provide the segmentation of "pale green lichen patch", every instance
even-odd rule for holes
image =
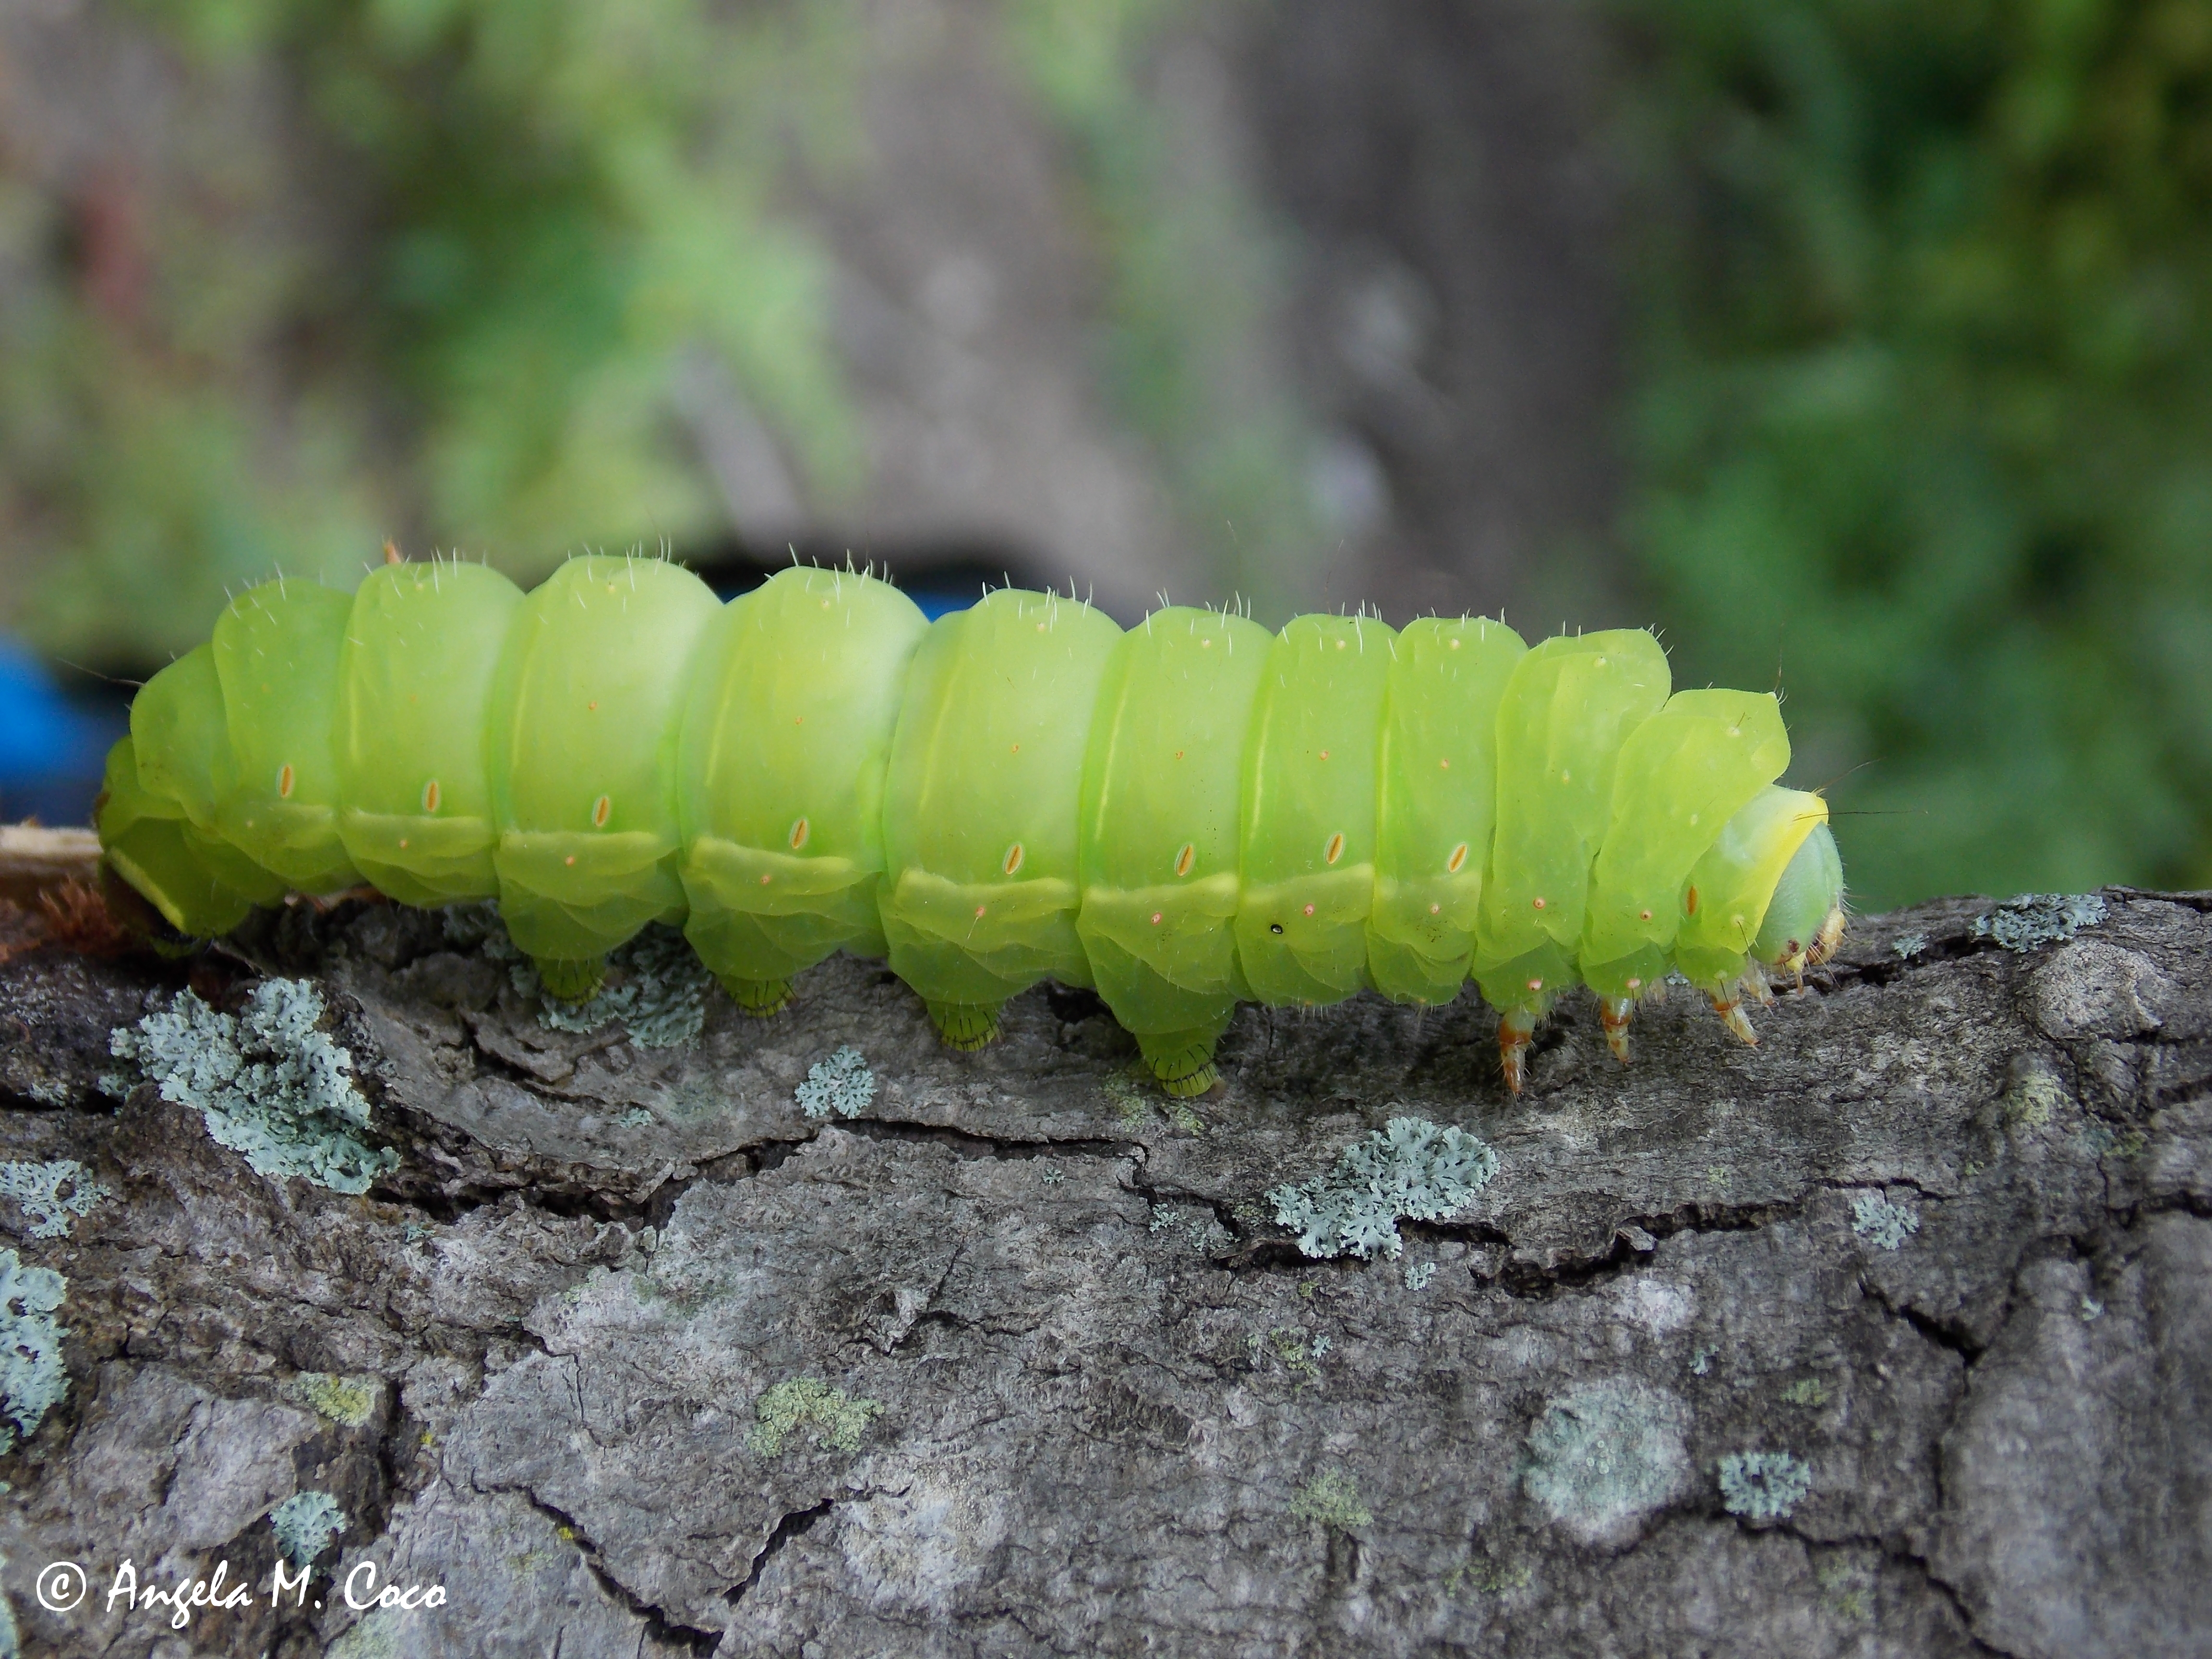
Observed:
[[[1127,1074],[1114,1073],[1103,1079],[1101,1086],[1114,1105],[1118,1120],[1125,1128],[1136,1129],[1148,1126],[1152,1120],[1152,1103],[1148,1099],[1143,1085],[1136,1079]]]
[[[1351,1477],[1335,1470],[1323,1473],[1296,1493],[1289,1508],[1292,1516],[1340,1531],[1371,1526],[1374,1516],[1362,1500],[1358,1485]]]
[[[660,1118],[683,1123],[695,1122],[706,1118],[719,1117],[728,1111],[735,1096],[729,1085],[713,1077],[692,1077],[679,1081],[672,1091],[659,1097],[655,1102],[656,1113]]]
[[[2025,894],[2007,901],[1975,920],[1972,931],[1977,937],[1987,938],[2008,951],[2022,952],[2073,939],[2081,928],[2103,923],[2109,912],[2102,896],[2094,895]]]
[[[362,1621],[341,1635],[325,1651],[325,1659],[405,1659],[416,1632],[406,1632],[408,1641],[403,1641],[399,1621],[417,1616],[398,1609],[380,1607],[370,1612]],[[528,1565],[527,1557],[514,1559],[518,1570]]]
[[[794,1099],[809,1120],[823,1121],[834,1113],[847,1119],[857,1118],[874,1102],[878,1080],[860,1050],[850,1045],[842,1045],[825,1059],[811,1066],[807,1078],[794,1090]]]
[[[1838,1617],[1849,1623],[1863,1623],[1870,1617],[1876,1582],[1875,1573],[1844,1558],[1822,1562],[1815,1568],[1814,1581],[1820,1591],[1822,1602]]]
[[[1723,1504],[1729,1512],[1752,1520],[1787,1518],[1812,1490],[1809,1468],[1788,1452],[1744,1451],[1723,1456],[1719,1462],[1718,1478]]]
[[[1880,1193],[1863,1193],[1853,1197],[1853,1231],[1879,1249],[1893,1251],[1918,1231],[1922,1221],[1917,1208],[1893,1203]]]
[[[2008,1122],[2022,1128],[2046,1127],[2068,1099],[2063,1083],[2043,1064],[2032,1064],[2018,1068],[2003,1097],[2004,1113]]]
[[[1499,1164],[1495,1152],[1477,1137],[1418,1118],[1399,1117],[1346,1151],[1331,1171],[1300,1184],[1279,1187],[1267,1194],[1277,1224],[1297,1231],[1301,1252],[1317,1260],[1341,1255],[1401,1257],[1404,1245],[1395,1224],[1401,1218],[1425,1221],[1443,1218],[1465,1206],[1494,1176]]]
[[[777,1384],[761,1395],[756,1405],[756,1423],[748,1437],[748,1444],[759,1456],[772,1457],[781,1455],[788,1436],[807,1431],[816,1449],[847,1453],[856,1451],[868,1424],[884,1413],[879,1401],[850,1398],[842,1391],[817,1380],[800,1378]]]
[[[1318,1384],[1322,1378],[1321,1360],[1333,1349],[1333,1340],[1325,1334],[1310,1335],[1301,1328],[1279,1327],[1267,1333],[1251,1332],[1247,1340],[1250,1362],[1255,1371],[1261,1368],[1270,1351],[1285,1372],[1291,1377],[1293,1394],[1310,1384]]]
[[[375,1376],[303,1372],[280,1386],[285,1397],[308,1407],[325,1418],[344,1427],[361,1428],[369,1421],[377,1402],[380,1383]]]
[[[1691,1468],[1684,1437],[1689,1414],[1683,1402],[1669,1393],[1622,1377],[1578,1384],[1551,1401],[1529,1431],[1522,1486],[1553,1522],[1584,1542],[1618,1541],[1632,1531],[1641,1517],[1683,1495],[1691,1486]]]
[[[1171,1126],[1181,1133],[1204,1134],[1206,1128],[1204,1121],[1185,1100],[1171,1096],[1164,1096],[1160,1107]]]
[[[2084,1150],[2093,1158],[2100,1158],[2109,1156],[2124,1160],[2131,1160],[2142,1155],[2148,1146],[2148,1139],[2141,1130],[2116,1131],[2103,1123],[2092,1123],[2082,1131],[2079,1139]]]
[[[1526,1565],[1471,1561],[1453,1568],[1440,1582],[1446,1596],[1458,1596],[1462,1591],[1474,1595],[1504,1595],[1528,1587],[1533,1580],[1532,1570]]]
[[[296,1567],[305,1567],[322,1553],[347,1525],[346,1516],[332,1494],[320,1491],[301,1492],[276,1506],[269,1514],[279,1553]]]
[[[13,1446],[18,1434],[27,1438],[35,1432],[46,1413],[65,1396],[70,1382],[60,1349],[65,1332],[53,1316],[67,1295],[65,1277],[52,1269],[22,1266],[15,1249],[0,1249],[0,1411],[13,1425],[0,1425],[0,1451]]]
[[[1156,1111],[1173,1128],[1182,1133],[1200,1134],[1206,1133],[1206,1123],[1188,1101],[1165,1092],[1148,1069],[1139,1062],[1102,1079],[1101,1086],[1113,1105],[1117,1118],[1123,1127],[1134,1132],[1152,1126]]]
[[[92,1179],[84,1166],[75,1158],[40,1163],[16,1161],[0,1163],[0,1196],[15,1200],[23,1213],[28,1238],[46,1239],[68,1237],[73,1219],[85,1215],[110,1193],[106,1186]]]
[[[1156,1235],[1165,1234],[1175,1239],[1183,1240],[1201,1254],[1212,1255],[1234,1243],[1234,1237],[1210,1209],[1198,1209],[1185,1214],[1165,1204],[1155,1202],[1152,1206],[1148,1232]]]
[[[539,1024],[549,1029],[584,1035],[620,1020],[635,1047],[648,1048],[678,1047],[694,1041],[703,1029],[706,997],[714,981],[678,930],[654,923],[610,954],[605,980],[590,999],[574,1005],[548,995],[537,969],[508,937],[494,904],[452,907],[446,914],[445,932],[450,942],[480,949],[484,956],[505,965],[516,992],[539,1003]]]
[[[314,984],[304,980],[271,979],[256,988],[238,1017],[214,1010],[187,989],[169,1007],[111,1034],[111,1047],[117,1056],[135,1060],[167,1100],[198,1109],[216,1142],[241,1153],[256,1172],[279,1179],[296,1175],[341,1193],[359,1194],[400,1163],[396,1152],[370,1147],[362,1138],[369,1121],[369,1105],[353,1082],[351,1054],[318,1027],[325,1006]]]

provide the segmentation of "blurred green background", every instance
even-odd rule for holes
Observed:
[[[1782,685],[1805,785],[1828,784],[1857,902],[1875,908],[1937,893],[2212,882],[2212,0],[92,0],[0,15],[0,623],[75,690],[77,664],[130,678],[202,636],[226,590],[281,569],[349,583],[385,539],[488,557],[526,580],[580,546],[661,545],[730,580],[791,548],[885,560],[910,583],[979,568],[1088,590],[1127,621],[1152,602],[1247,597],[1267,621],[1305,606],[1504,611],[1524,632],[1634,622],[1662,629],[1680,684]]]

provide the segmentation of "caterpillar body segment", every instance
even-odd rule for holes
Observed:
[[[207,937],[236,926],[254,905],[278,902],[292,885],[225,836],[221,825],[237,779],[223,693],[212,644],[202,644],[155,677],[133,700],[131,737],[118,742],[107,760],[107,782],[118,853],[111,860],[179,933]],[[135,861],[145,879],[127,872]]]
[[[100,813],[104,857],[109,868],[152,907],[172,930],[187,936],[208,937],[240,925],[254,906],[252,896],[218,876],[214,861],[202,856],[185,841],[191,827],[179,802],[148,789],[141,781],[132,738],[125,736],[114,744],[106,757]]]
[[[162,672],[143,690],[132,705],[133,752],[147,756],[136,775],[151,796],[171,803],[179,813],[179,840],[216,883],[249,905],[276,902],[292,888],[284,878],[270,871],[225,836],[221,821],[227,816],[237,772],[213,647],[203,644]],[[203,927],[184,928],[184,932],[204,933]]]
[[[1627,1030],[1635,1000],[1664,981],[1684,914],[1692,869],[1714,836],[1788,765],[1789,747],[1777,700],[1772,695],[1705,690],[1679,692],[1624,740],[1614,773],[1612,819],[1595,863],[1577,965],[1582,976],[1600,999],[1609,1043],[1617,1059],[1627,1058]]]
[[[841,948],[878,957],[888,952],[878,900],[886,860],[883,813],[885,773],[911,659],[928,625],[917,606],[888,583],[814,568],[793,570],[729,604],[712,625],[692,674],[677,770],[683,854],[678,872],[690,906],[686,938],[744,1012],[768,1016],[789,1003],[791,979]]]
[[[1482,618],[1431,619],[1411,622],[1398,637],[1389,673],[1380,744],[1375,893],[1367,929],[1368,965],[1376,988],[1401,1002],[1440,1006],[1455,999],[1469,975],[1498,811],[1498,711],[1510,677],[1528,649],[1520,636],[1501,623]]]
[[[1214,1084],[1213,1047],[1239,1000],[1251,999],[1233,926],[1243,890],[1241,838],[1246,751],[1274,636],[1240,615],[1168,606],[1121,637],[1109,659],[1091,729],[1083,781],[1078,930],[1096,985],[1170,1094],[1196,1095]]]
[[[218,806],[234,771],[222,695],[211,646],[203,642],[152,678],[134,696],[129,714],[134,754],[143,750],[144,760],[132,768],[135,777],[151,793],[173,804],[179,817],[212,836]]]
[[[1665,656],[1648,633],[1617,631],[1525,643],[1497,622],[1424,618],[1397,632],[1367,617],[1302,617],[1274,635],[1237,615],[1170,606],[1128,632],[1075,600],[1008,589],[932,623],[889,584],[852,573],[793,568],[726,606],[690,574],[657,560],[579,557],[529,595],[481,567],[388,563],[352,595],[275,583],[240,596],[204,644],[149,682],[112,754],[97,818],[110,869],[183,935],[220,933],[291,890],[330,893],[364,879],[410,904],[493,897],[555,996],[588,995],[610,951],[654,920],[678,926],[744,1012],[767,1016],[789,1001],[792,978],[839,948],[888,957],[954,1048],[990,1042],[1006,1000],[1046,976],[1097,988],[1169,1091],[1200,1094],[1216,1082],[1213,1050],[1239,1000],[1312,1006],[1372,987],[1408,1004],[1449,1002],[1472,975],[1498,1010],[1506,1082],[1517,1091],[1537,1023],[1564,988],[1590,985],[1613,1051],[1626,1060],[1633,1005],[1679,970],[1747,1042],[1742,1000],[1825,958],[1842,931],[1841,872],[1823,801],[1776,785],[1790,752],[1775,698],[1729,691],[1670,692]]]
[[[499,895],[495,860],[501,829],[492,799],[485,735],[491,728],[493,693],[508,633],[525,597],[512,581],[483,566],[392,562],[376,568],[357,590],[339,654],[334,744],[338,787],[337,835],[354,866],[368,883],[401,902],[428,908]]]
[[[501,913],[514,941],[535,960],[554,994],[580,999],[598,985],[606,953],[655,920],[681,925],[690,908],[678,866],[681,850],[676,767],[690,662],[721,608],[709,588],[690,572],[659,560],[592,556],[573,559],[526,598],[514,615],[493,688],[486,744],[491,799],[501,836],[494,856]]]
[[[1503,1012],[1522,1007],[1539,1018],[1559,993],[1578,982],[1577,957],[1595,863],[1612,817],[1613,769],[1627,735],[1657,712],[1667,699],[1670,678],[1663,653],[1648,632],[1612,630],[1544,640],[1515,664],[1498,713],[1498,818],[1471,969],[1486,1000]]]
[[[256,863],[296,890],[311,894],[336,892],[361,881],[338,833],[339,782],[334,738],[337,664],[352,607],[350,597],[312,583],[279,581],[244,592],[219,617],[210,645],[225,712],[230,775],[216,804],[214,830]]]
[[[1395,632],[1374,619],[1310,615],[1294,619],[1271,644],[1245,756],[1242,816],[1242,892],[1233,926],[1238,959],[1254,999],[1276,1006],[1318,1006],[1340,1000],[1369,984],[1367,929],[1373,902],[1382,715]]]
[[[940,618],[922,641],[909,676],[887,770],[884,818],[888,866],[881,908],[891,969],[921,996],[941,1036],[957,1048],[978,1048],[991,1040],[1005,1001],[1048,975],[1086,988],[1093,980],[1079,932],[1079,828],[1084,768],[1100,687],[1121,630],[1100,611],[1055,595],[1000,589],[971,609]]]
[[[1777,701],[1771,695],[1705,690],[1679,692],[1626,739],[1617,763],[1612,819],[1595,862],[1579,954],[1583,977],[1603,994],[1633,991],[1626,977],[1638,971],[1659,972],[1683,919],[1680,912],[1691,869],[1732,818],[1779,775],[1789,761],[1789,745]]]
[[[1674,963],[1692,985],[1711,994],[1723,991],[1742,975],[1752,959],[1782,971],[1796,972],[1824,957],[1839,928],[1841,875],[1824,800],[1816,794],[1769,785],[1729,819],[1718,837],[1697,859],[1682,889],[1683,917],[1674,944]]]

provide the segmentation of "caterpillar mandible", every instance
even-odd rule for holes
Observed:
[[[852,572],[794,567],[725,605],[691,573],[657,559],[579,556],[528,595],[489,568],[392,556],[352,594],[282,580],[240,594],[200,645],[146,684],[110,757],[96,822],[109,866],[183,935],[214,936],[293,890],[329,894],[365,882],[410,906],[491,898],[555,996],[587,997],[613,950],[653,921],[678,925],[742,1011],[766,1017],[787,1005],[794,977],[839,949],[886,958],[955,1049],[988,1043],[1006,1000],[1048,976],[1097,990],[1168,1091],[1194,1096],[1217,1082],[1213,1050],[1238,1001],[1316,1006],[1370,988],[1405,1004],[1447,1003],[1471,977],[1498,1011],[1506,1083],[1517,1093],[1537,1020],[1573,984],[1594,989],[1613,1054],[1626,1062],[1632,1008],[1677,970],[1750,1042],[1741,1000],[1832,951],[1844,927],[1841,866],[1820,796],[1778,787],[1790,745],[1773,695],[1671,689],[1666,657],[1650,633],[1624,629],[1525,642],[1497,621],[1303,615],[1273,635],[1235,612],[1168,605],[1129,630],[1073,599],[1008,588],[932,623],[889,581]]]

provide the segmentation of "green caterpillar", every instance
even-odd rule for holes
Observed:
[[[1370,987],[1408,1004],[1448,1003],[1471,976],[1498,1010],[1506,1081],[1517,1091],[1534,1024],[1562,990],[1588,983],[1622,1060],[1632,1006],[1679,969],[1749,1042],[1741,997],[1826,957],[1843,929],[1841,868],[1819,797],[1777,787],[1790,747],[1774,696],[1718,690],[1674,693],[1664,654],[1649,633],[1620,630],[1525,643],[1499,622],[1302,616],[1274,635],[1235,613],[1169,606],[1127,632],[1084,603],[1012,589],[932,623],[893,586],[864,574],[795,567],[726,605],[678,566],[641,558],[578,557],[529,595],[486,567],[392,559],[351,595],[282,580],[240,594],[203,644],[148,683],[110,759],[96,822],[111,867],[185,936],[216,935],[292,890],[327,895],[366,882],[411,906],[490,897],[556,996],[588,996],[610,951],[653,921],[678,924],[742,1010],[767,1016],[788,1002],[793,978],[838,949],[887,958],[956,1049],[987,1043],[1006,1000],[1045,977],[1097,988],[1171,1093],[1199,1094],[1215,1083],[1214,1047],[1238,1001],[1321,1006]]]

